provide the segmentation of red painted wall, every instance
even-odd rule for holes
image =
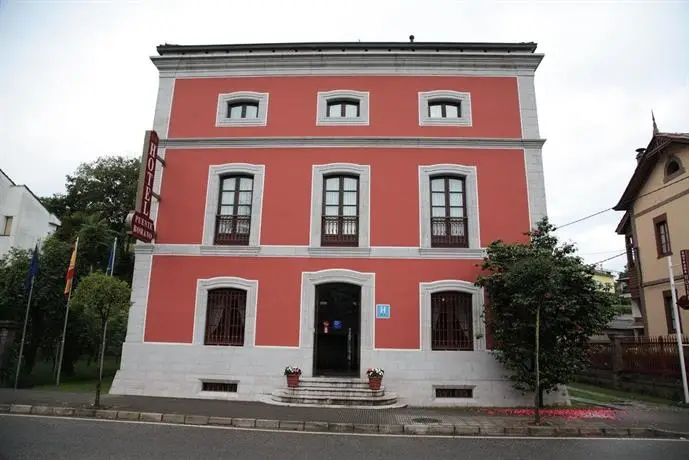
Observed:
[[[521,138],[520,115],[516,77],[343,76],[299,76],[295,77],[256,77],[176,79],[174,89],[168,137],[314,136],[431,136]],[[418,91],[453,90],[471,93],[472,127],[420,127],[418,120]],[[370,126],[340,126],[336,127],[316,126],[317,92],[340,89],[369,91]],[[215,123],[218,95],[236,91],[269,92],[267,127],[215,127]]]
[[[301,272],[333,268],[333,260],[304,258],[258,258],[198,256],[192,257],[154,256],[149,291],[146,321],[145,341],[191,343],[194,319],[196,280],[228,275],[259,280],[256,339],[256,345],[283,346],[299,346],[301,279]],[[447,279],[474,280],[479,272],[475,261],[437,260],[392,260],[340,259],[336,267],[365,272],[375,272],[375,302],[391,304],[391,319],[376,320],[375,343],[376,348],[419,348],[419,283]]]
[[[231,149],[167,150],[162,183],[161,200],[156,225],[157,243],[201,244],[209,165],[240,162],[266,165],[261,233],[261,245],[309,245],[312,165],[339,162],[346,162],[371,165],[371,246],[419,246],[419,229],[418,166],[445,163],[476,165],[479,194],[479,214],[481,241],[484,246],[496,239],[519,240],[529,228],[528,206],[524,165],[524,154],[522,150],[455,149]]]

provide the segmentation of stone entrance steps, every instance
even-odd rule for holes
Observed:
[[[268,402],[287,405],[333,407],[380,408],[405,407],[403,404],[399,404],[397,394],[393,393],[386,393],[383,386],[378,390],[369,390],[368,379],[350,378],[302,377],[298,388],[281,388],[274,391]]]

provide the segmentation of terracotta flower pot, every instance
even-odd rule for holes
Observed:
[[[299,374],[291,374],[286,376],[287,380],[287,386],[290,388],[294,388],[299,386],[299,382],[300,376]]]
[[[382,379],[382,377],[378,376],[373,376],[369,377],[369,388],[372,390],[380,390]]]

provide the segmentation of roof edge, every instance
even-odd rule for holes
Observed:
[[[189,45],[165,44],[157,46],[156,50],[159,55],[203,53],[224,53],[262,51],[309,51],[358,50],[362,51],[375,50],[404,51],[426,50],[447,51],[456,51],[461,52],[466,51],[535,53],[538,44],[533,42],[399,42],[288,42],[286,43],[229,44],[201,45]]]

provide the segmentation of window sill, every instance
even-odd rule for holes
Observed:
[[[202,245],[200,248],[200,254],[223,255],[257,255],[260,250],[260,246],[238,245]]]
[[[661,254],[660,253],[657,255],[657,259],[661,259],[666,257],[674,255],[673,254],[671,250],[670,252]]]
[[[323,246],[321,247],[309,247],[307,252],[311,255],[330,256],[367,256],[371,254],[371,247],[352,247],[330,246]]]
[[[216,121],[216,127],[266,127],[266,120],[258,119],[225,119]]]
[[[420,255],[428,255],[461,259],[483,259],[487,252],[481,248],[468,248],[434,247],[426,248],[419,248]]]
[[[317,126],[369,126],[369,120],[360,117],[356,118],[347,118],[343,117],[341,118],[335,118],[319,119],[317,122]]]

